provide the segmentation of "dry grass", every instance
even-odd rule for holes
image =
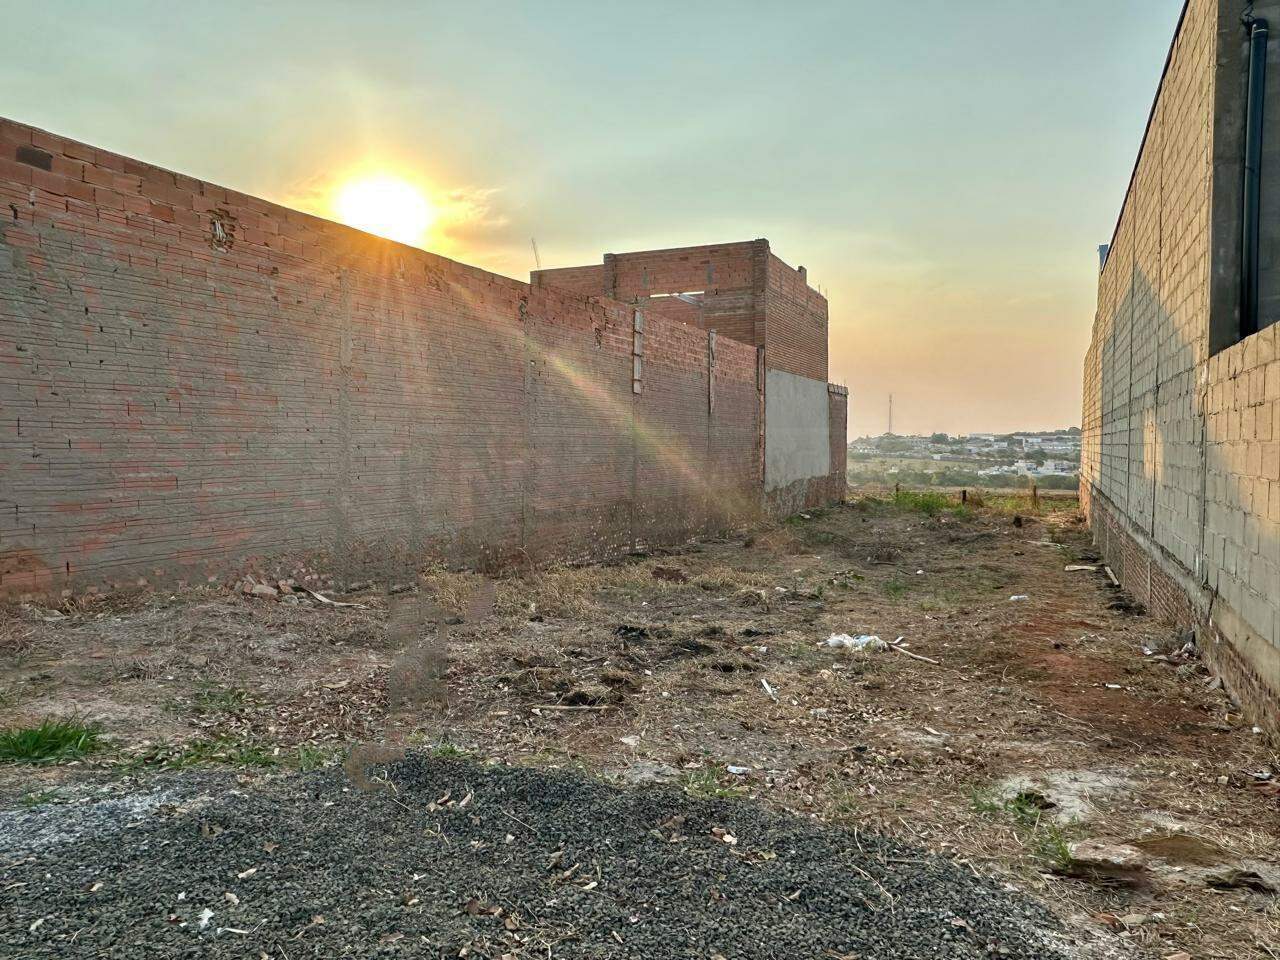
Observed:
[[[388,703],[389,676],[399,654],[386,629],[397,599],[368,590],[365,609],[288,606],[209,594],[163,606],[114,607],[112,618],[75,615],[67,623],[20,622],[35,646],[1,682],[22,690],[23,709],[55,714],[51,701],[73,702],[87,690],[115,711],[107,724],[114,737],[131,723],[152,730],[157,689],[186,692],[154,738],[181,745],[156,754],[179,765],[233,760],[247,771],[270,758],[358,742],[445,742],[499,762],[569,767],[609,776],[643,762],[662,765],[693,791],[746,791],[755,801],[857,827],[888,832],[1017,882],[1066,915],[1165,913],[1124,938],[1105,930],[1120,950],[1277,959],[1258,945],[1276,942],[1275,904],[1249,892],[1159,886],[1141,893],[1058,877],[1051,871],[1065,841],[1086,833],[1120,841],[1157,822],[1176,821],[1249,857],[1272,856],[1280,841],[1276,803],[1251,789],[1247,771],[1280,766],[1219,692],[1140,652],[1168,634],[1162,624],[1106,606],[1115,595],[1101,577],[1063,572],[1064,557],[1090,549],[1086,535],[1069,509],[1032,513],[1027,498],[997,502],[985,494],[957,516],[954,501],[932,514],[873,499],[759,530],[747,543],[717,542],[606,566],[563,566],[495,580],[434,567],[422,572],[422,594],[451,616],[465,616],[474,595],[496,586],[496,615],[458,628],[449,661],[447,708],[394,717]],[[1010,776],[1081,770],[1121,774],[1133,782],[1127,794],[1102,798],[1079,824],[1052,824],[1017,804],[977,802]],[[832,631],[900,637],[929,664],[889,650],[852,656],[820,645]],[[728,775],[726,765],[749,767],[750,774]],[[105,764],[110,749],[86,762]],[[16,724],[14,707],[0,721]]]

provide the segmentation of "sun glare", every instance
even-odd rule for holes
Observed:
[[[334,200],[334,210],[340,220],[347,225],[390,239],[410,245],[420,246],[424,242],[426,233],[436,218],[437,212],[423,191],[406,180],[391,175],[377,175],[361,178],[344,184],[338,191]]]

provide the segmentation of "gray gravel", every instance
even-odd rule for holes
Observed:
[[[53,822],[68,815],[64,805],[46,805],[26,814],[51,820],[31,833],[44,841],[0,859],[0,953],[9,957],[141,957],[262,958],[342,957],[771,958],[1050,958],[1070,956],[1063,931],[1041,908],[956,864],[876,836],[828,828],[745,801],[696,801],[672,789],[621,790],[578,775],[412,757],[389,771],[395,792],[369,793],[351,789],[340,771],[283,777],[236,789],[232,778],[190,803],[135,803],[131,815],[152,811],[140,824],[112,831],[59,830]]]

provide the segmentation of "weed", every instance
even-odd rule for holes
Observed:
[[[894,575],[885,582],[883,588],[885,593],[889,596],[896,599],[905,595],[910,588],[910,582],[896,575]]]
[[[204,765],[220,765],[267,768],[277,766],[280,762],[279,758],[268,749],[255,743],[235,740],[226,736],[213,739],[194,740],[178,745],[160,746],[133,758],[133,766],[156,766],[172,770]]]
[[[99,748],[102,729],[99,724],[74,717],[64,718],[47,718],[35,727],[10,729],[0,732],[0,761],[35,763],[68,761],[80,759]]]
[[[450,743],[442,743],[430,749],[431,756],[441,759],[464,759],[469,756],[469,751]]]
[[[1070,852],[1070,842],[1065,831],[1053,823],[1043,823],[1035,830],[1029,845],[1033,856],[1047,863],[1056,871],[1066,871],[1070,866],[1073,859]]]
[[[893,501],[898,508],[924,513],[929,516],[934,516],[952,505],[949,497],[942,493],[934,492],[899,491],[894,494]]]
[[[1033,792],[1021,791],[1005,802],[1005,807],[1014,818],[1025,825],[1034,827],[1039,821],[1046,806],[1044,798]]]
[[[1022,791],[1011,797],[1003,797],[990,788],[974,790],[970,797],[973,811],[988,816],[1009,815],[1024,834],[1024,843],[1031,856],[1059,870],[1065,869],[1071,863],[1069,827],[1065,828],[1043,818],[1046,805],[1045,798],[1033,791]]]
[[[1005,797],[990,788],[974,790],[971,796],[971,806],[974,811],[985,815],[1008,814],[1024,826],[1034,827],[1039,821],[1046,806],[1044,798],[1033,791],[1022,791],[1011,797]]]
[[[970,806],[974,812],[989,816],[1003,812],[1005,808],[1005,801],[1001,798],[990,788],[976,789],[970,794]]]
[[[34,808],[54,801],[59,798],[59,792],[53,789],[48,789],[40,791],[29,793],[22,796],[19,802],[25,808]]]
[[[238,711],[246,705],[249,699],[247,692],[239,688],[222,687],[206,682],[196,692],[192,700],[192,709],[198,714],[233,713]]]
[[[685,779],[683,785],[686,792],[693,797],[700,799],[729,799],[740,798],[746,795],[747,791],[741,787],[721,785],[715,773],[709,770],[691,771]]]
[[[337,758],[337,751],[302,743],[296,750],[295,762],[299,771],[305,773],[324,768],[333,764]]]
[[[856,793],[852,791],[841,791],[831,804],[829,809],[832,816],[837,819],[856,819],[863,813],[863,799]]]

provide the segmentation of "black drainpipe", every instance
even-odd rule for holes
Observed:
[[[1263,122],[1268,36],[1268,24],[1265,19],[1250,18],[1245,22],[1249,29],[1249,66],[1246,117],[1242,223],[1243,227],[1240,301],[1241,337],[1247,336],[1259,330],[1259,240],[1260,198]]]

